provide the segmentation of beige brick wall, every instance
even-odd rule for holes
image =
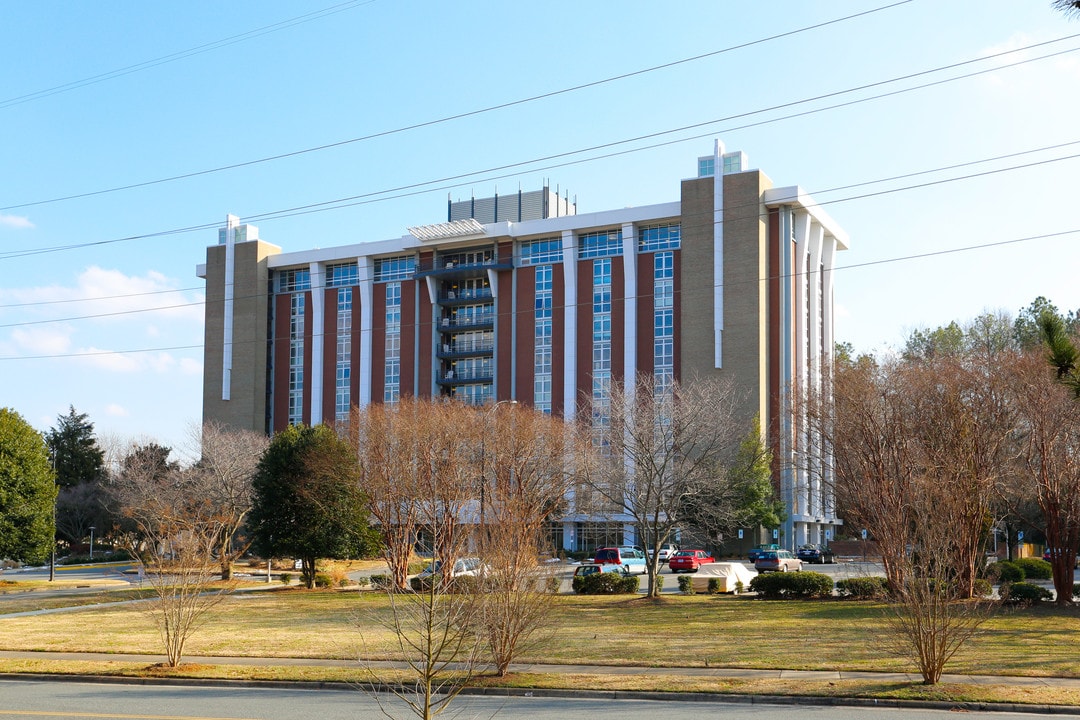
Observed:
[[[232,375],[230,401],[222,400],[224,304],[224,279],[225,247],[220,245],[207,248],[203,406],[203,421],[213,419],[231,426],[263,432],[267,430],[266,413],[268,314],[268,274],[267,257],[280,251],[277,247],[260,241],[237,243],[235,247],[235,265]]]
[[[770,179],[758,170],[724,176],[724,320],[722,370],[715,370],[713,359],[713,178],[685,180],[682,185],[682,253],[681,280],[683,291],[682,315],[680,321],[683,380],[718,374],[731,375],[745,395],[744,417],[748,420],[756,414],[761,417],[763,428],[767,426],[768,351],[767,240],[767,217],[761,198],[764,191],[772,187]]]

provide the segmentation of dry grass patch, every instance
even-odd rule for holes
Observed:
[[[660,602],[624,597],[566,596],[554,608],[551,621],[557,628],[554,639],[522,658],[520,662],[566,664],[621,665],[648,667],[703,667],[910,672],[915,668],[901,659],[885,655],[881,644],[886,607],[878,603],[843,601],[760,601],[742,597],[700,595],[664,597]],[[234,594],[208,615],[206,624],[191,638],[185,654],[251,657],[347,658],[393,659],[394,638],[380,621],[390,611],[383,592],[310,591],[277,587],[275,591]],[[1080,677],[1080,610],[1039,607],[992,616],[975,639],[945,668],[947,673]],[[151,620],[135,606],[98,607],[45,617],[0,618],[0,649],[159,654],[162,649]]]

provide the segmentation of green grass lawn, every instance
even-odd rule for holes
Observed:
[[[880,603],[841,601],[763,601],[745,597],[699,595],[666,597],[656,602],[637,597],[562,596],[552,607],[553,635],[547,642],[521,658],[522,662],[598,665],[631,665],[657,668],[651,676],[619,679],[637,689],[664,689],[657,678],[679,676],[663,670],[680,666],[865,671],[915,671],[911,662],[887,654],[883,641],[888,609]],[[392,659],[392,638],[379,620],[388,614],[387,598],[378,592],[281,590],[233,595],[213,610],[186,646],[186,654],[244,657],[358,658]],[[1047,606],[997,613],[945,669],[947,673],[1080,677],[1080,611]],[[137,606],[89,607],[68,613],[0,619],[0,650],[162,653],[153,619]],[[342,671],[278,668],[262,669],[201,669],[200,674],[288,677],[343,679]],[[983,688],[961,697],[1025,702],[1053,702],[1031,689],[992,692]],[[770,684],[696,679],[691,689],[736,692],[765,692]],[[516,683],[578,687],[575,678],[530,676]],[[901,687],[865,691],[891,697],[910,692]],[[27,665],[10,661],[0,665],[0,670],[26,671]],[[819,683],[822,694],[838,693],[836,684]],[[1080,702],[1071,692],[1057,695],[1057,702]],[[865,692],[845,681],[844,695]],[[1034,699],[1016,700],[1017,693]],[[785,691],[780,683],[772,691]]]

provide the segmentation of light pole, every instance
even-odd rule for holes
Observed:
[[[484,432],[481,441],[481,473],[480,496],[480,523],[482,529],[486,524],[486,486],[487,482],[486,475],[486,437],[488,433],[487,423],[485,423]],[[518,401],[515,399],[504,399],[494,403],[487,412],[488,419],[493,419],[499,406],[506,404],[517,405]]]
[[[89,559],[92,560],[93,556],[94,534],[95,526],[91,525],[89,529],[90,531],[90,542]]]

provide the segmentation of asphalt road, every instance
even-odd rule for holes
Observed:
[[[383,706],[360,690],[309,690],[305,689],[109,684],[2,679],[0,683],[0,718],[18,720],[105,718],[127,720],[362,720],[386,717],[383,708],[393,717],[405,718],[411,716],[400,700],[383,696]],[[943,720],[957,717],[953,710],[902,709],[878,707],[799,706],[674,700],[638,700],[525,697],[459,696],[447,710],[449,718],[526,718],[538,720],[561,720],[586,717],[590,720],[621,720],[662,716],[666,720],[700,720],[703,716],[725,720],[760,720],[798,714],[800,718],[819,718],[823,720],[863,720],[881,718],[888,720]],[[965,718],[1046,718],[1039,714],[966,711]]]

